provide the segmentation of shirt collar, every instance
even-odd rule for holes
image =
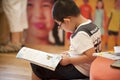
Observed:
[[[75,31],[75,33],[80,26],[88,24],[92,22],[89,18],[88,21],[83,23],[79,25]]]

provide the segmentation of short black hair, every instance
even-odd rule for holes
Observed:
[[[78,16],[80,13],[80,9],[79,8],[73,0],[57,0],[54,4],[52,11],[52,15],[55,20],[60,21],[62,22],[63,20],[63,18],[65,18],[69,16]]]

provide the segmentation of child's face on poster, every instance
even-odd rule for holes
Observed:
[[[33,35],[41,37],[45,38],[43,37],[48,37],[49,32],[52,30],[54,23],[51,12],[53,10],[51,10],[53,5],[52,0],[28,0],[27,8],[28,18],[29,28],[31,28]]]

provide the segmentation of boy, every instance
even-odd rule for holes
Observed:
[[[75,4],[73,0],[57,0],[52,10],[53,10],[53,17],[55,21],[59,26],[59,27],[68,32],[72,32],[73,33],[70,40],[70,50],[68,51],[63,53],[62,57],[63,57],[60,63],[57,67],[55,71],[52,71],[41,67],[34,64],[31,64],[33,71],[39,78],[44,79],[81,79],[88,78],[89,76],[90,65],[95,58],[96,57],[92,56],[93,53],[101,51],[100,46],[101,41],[100,36],[100,31],[97,26],[92,23],[91,20],[89,20],[83,17],[80,13],[79,9],[76,4]]]

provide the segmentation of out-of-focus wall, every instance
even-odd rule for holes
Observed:
[[[3,13],[2,4],[2,0],[0,0],[0,44],[6,43],[8,41],[9,37],[9,27],[7,19],[4,12]]]

